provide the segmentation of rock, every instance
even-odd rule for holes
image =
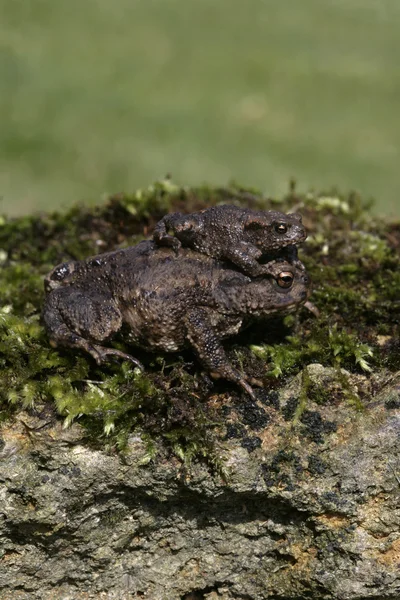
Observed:
[[[389,403],[399,391],[400,373],[360,411],[349,402],[308,403],[295,424],[284,417],[287,398],[300,397],[302,373],[291,380],[280,392],[280,410],[269,406],[270,421],[264,430],[256,432],[262,444],[249,452],[234,438],[218,443],[227,473],[226,482],[200,462],[194,463],[185,477],[177,460],[165,459],[141,465],[147,449],[139,436],[132,436],[123,456],[87,447],[79,425],[64,431],[58,421],[36,420],[21,411],[13,423],[2,426],[1,474],[1,599],[149,598],[153,600],[226,599],[301,598],[351,600],[400,598],[400,410]],[[315,364],[308,366],[309,385],[323,382],[337,388],[334,369]],[[343,373],[353,390],[355,385],[350,374]]]

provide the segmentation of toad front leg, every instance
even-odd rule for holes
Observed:
[[[252,244],[247,242],[240,242],[236,248],[227,248],[224,254],[224,258],[228,259],[237,266],[247,275],[251,277],[274,275],[275,271],[274,265],[278,262],[288,262],[294,266],[304,270],[304,266],[297,257],[297,249],[293,246],[286,248],[282,248],[279,253],[279,257],[273,258],[264,264],[260,264],[258,261],[262,256],[262,251]]]
[[[120,329],[122,322],[122,317],[119,310],[113,303],[111,298],[100,296],[90,297],[80,290],[75,290],[71,288],[60,288],[55,290],[47,296],[43,310],[43,319],[52,347],[63,346],[85,350],[96,360],[97,364],[107,361],[111,356],[131,361],[139,368],[144,369],[139,361],[130,355],[116,349],[105,347],[99,344],[107,340]]]
[[[207,308],[193,308],[186,314],[185,319],[188,340],[196,351],[201,362],[210,372],[213,377],[221,377],[238,384],[249,394],[252,399],[255,399],[254,391],[241,373],[232,367],[229,361],[211,322],[211,317]],[[260,385],[259,381],[253,383]]]
[[[232,246],[226,248],[223,253],[223,258],[229,260],[238,267],[246,274],[252,277],[256,277],[264,273],[264,267],[257,262],[262,255],[262,252],[252,244],[247,242],[242,241],[236,245],[232,244]]]

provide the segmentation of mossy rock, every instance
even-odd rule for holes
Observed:
[[[0,221],[0,394],[4,497],[3,560],[6,571],[0,574],[0,598],[95,598],[148,597],[154,599],[240,598],[393,599],[400,597],[399,569],[400,523],[396,505],[400,486],[399,425],[400,401],[400,225],[372,217],[368,205],[357,194],[321,193],[300,194],[292,187],[286,197],[278,201],[239,186],[182,188],[166,180],[132,194],[119,194],[93,209],[78,205],[69,211]],[[271,319],[224,344],[235,367],[264,382],[255,402],[231,383],[211,380],[190,352],[167,356],[134,351],[147,368],[141,374],[125,363],[98,367],[89,356],[71,350],[51,348],[40,322],[44,276],[55,264],[131,245],[150,235],[154,224],[168,211],[190,212],[212,204],[232,202],[243,206],[301,212],[310,237],[299,252],[314,283],[311,300],[320,312],[318,317],[303,307],[297,315]],[[38,565],[51,559],[52,567],[45,572]],[[78,532],[86,518],[92,524]]]

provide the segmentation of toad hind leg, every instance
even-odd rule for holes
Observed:
[[[253,400],[255,400],[254,392],[252,388],[241,373],[233,368],[229,362],[225,352],[210,322],[207,309],[197,308],[189,311],[186,315],[185,319],[188,339],[193,347],[195,349],[202,364],[208,368],[212,376],[217,377],[221,377],[238,384],[246,391]]]
[[[115,357],[132,362],[137,367],[141,370],[144,370],[142,363],[134,357],[128,354],[113,348],[109,348],[99,345],[90,343],[89,341],[73,333],[65,326],[65,331],[61,331],[56,340],[50,336],[50,345],[53,347],[62,346],[74,348],[78,348],[84,350],[92,356],[99,366],[110,358]]]
[[[87,298],[82,292],[60,288],[49,295],[46,299],[43,311],[43,321],[53,347],[62,346],[81,349],[90,354],[99,365],[112,357],[116,357],[130,361],[143,371],[143,366],[137,359],[128,354],[113,348],[108,348],[98,344],[108,338],[119,329],[122,319],[117,308],[109,304],[105,306],[105,298],[95,300]],[[63,307],[67,301],[70,308],[68,315],[63,314]],[[114,318],[110,320],[110,312]]]

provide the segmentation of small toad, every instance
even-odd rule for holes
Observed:
[[[299,214],[286,214],[276,211],[253,210],[232,205],[220,205],[205,209],[199,212],[185,215],[178,212],[167,215],[157,223],[152,237],[158,245],[170,246],[177,252],[181,246],[188,247],[217,259],[228,260],[241,269],[244,273],[253,277],[269,273],[269,263],[261,264],[257,261],[265,256],[269,259],[280,255],[302,269],[302,264],[297,258],[297,250],[295,246],[305,240],[307,235]],[[175,235],[169,235],[169,230]]]
[[[138,360],[122,351],[104,345],[119,333],[126,342],[153,351],[174,352],[190,346],[195,350],[201,362],[211,374],[237,383],[254,398],[254,393],[246,377],[231,365],[220,342],[223,338],[236,334],[241,327],[256,319],[275,313],[279,314],[293,311],[307,300],[310,284],[306,271],[286,262],[270,262],[270,275],[252,279],[229,264],[188,249],[181,249],[179,256],[169,247],[157,247],[152,241],[144,241],[136,246],[100,255],[81,261],[71,261],[55,267],[45,279],[46,296],[43,311],[43,321],[52,345],[86,350],[99,364],[113,357],[127,359],[142,368]]]

